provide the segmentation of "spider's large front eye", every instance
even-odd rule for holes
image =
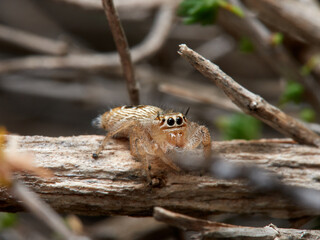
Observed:
[[[175,124],[175,120],[174,119],[170,117],[170,118],[167,119],[167,123],[169,126],[173,126]]]
[[[176,120],[177,125],[181,125],[183,121],[181,117],[177,117]]]

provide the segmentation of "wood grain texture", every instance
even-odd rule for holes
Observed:
[[[35,191],[58,212],[88,215],[136,215],[143,216],[152,215],[153,207],[158,206],[178,212],[195,215],[215,213],[235,213],[254,214],[259,213],[281,218],[296,218],[306,216],[313,216],[320,214],[310,209],[300,209],[288,200],[277,195],[256,193],[249,188],[244,180],[223,180],[215,179],[205,176],[199,176],[181,173],[170,173],[165,169],[161,169],[162,175],[166,175],[166,186],[155,188],[148,187],[145,175],[141,169],[141,163],[131,157],[127,140],[111,140],[108,144],[98,160],[91,159],[92,152],[97,148],[104,136],[87,136],[60,137],[56,138],[40,136],[8,136],[9,141],[14,138],[19,144],[22,152],[28,151],[34,153],[37,166],[48,168],[54,172],[55,177],[50,179],[42,179],[28,175],[18,176],[21,180]],[[283,182],[290,185],[299,186],[320,190],[320,149],[296,144],[289,140],[275,140],[213,142],[213,151],[236,163],[254,164],[279,174]],[[18,211],[22,209],[17,204],[4,189],[0,187],[0,211]],[[151,166],[155,169],[161,165],[155,163]]]

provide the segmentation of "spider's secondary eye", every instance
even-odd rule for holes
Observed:
[[[177,117],[176,120],[177,125],[181,125],[183,121],[181,117]]]
[[[167,123],[169,126],[173,126],[175,124],[175,120],[172,118],[168,118]]]

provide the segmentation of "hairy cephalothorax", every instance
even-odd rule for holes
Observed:
[[[108,133],[97,151],[93,154],[93,158],[97,159],[104,146],[110,137],[125,137],[129,139],[130,143],[130,150],[132,155],[145,163],[145,169],[151,168],[149,162],[156,157],[160,159],[167,165],[177,171],[181,170],[168,158],[168,153],[178,149],[181,150],[192,150],[197,148],[202,145],[205,157],[211,156],[211,139],[209,131],[205,126],[201,126],[194,122],[187,121],[186,114],[171,111],[173,110],[165,111],[155,106],[145,105],[140,105],[136,106],[125,106],[114,108],[95,119],[92,123],[97,127],[105,129]]]

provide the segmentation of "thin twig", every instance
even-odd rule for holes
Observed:
[[[118,15],[113,3],[113,0],[102,0],[103,5],[106,16],[108,20],[111,31],[120,57],[125,78],[126,78],[127,86],[131,104],[135,105],[139,105],[139,91],[137,83],[135,77],[133,65],[131,59],[130,51],[127,40]]]
[[[294,139],[301,144],[305,144],[320,147],[320,136],[309,130],[299,122],[286,114],[279,109],[268,103],[261,97],[249,91],[235,81],[229,76],[219,69],[219,67],[192,50],[182,43],[180,46],[179,54],[182,56],[202,74],[213,81],[218,87],[222,89],[229,98],[240,108],[246,113],[251,115],[259,119],[283,134]]]
[[[0,39],[7,42],[36,52],[48,54],[59,55],[63,55],[67,53],[68,49],[68,45],[66,42],[58,40],[54,40],[40,36],[27,32],[16,29],[0,24]]]
[[[218,60],[235,49],[235,40],[229,35],[225,33],[221,33],[215,37],[212,37],[210,33],[211,38],[210,40],[205,42],[200,46],[195,49],[198,53],[202,54],[205,53],[209,59],[216,61]],[[187,69],[187,64],[183,59],[179,58],[173,63],[173,66],[176,72],[180,75],[187,76],[191,74],[193,70],[188,68]],[[190,32],[194,33],[193,32],[192,29]],[[181,35],[180,38],[181,40]]]
[[[170,211],[159,207],[155,207],[153,215],[156,220],[160,221],[179,228],[184,230],[201,232],[202,236],[201,240],[202,239],[305,239],[311,240],[320,238],[320,230],[304,230],[292,229],[278,228],[274,225],[270,224],[264,227],[247,227],[216,222],[204,220],[188,216]]]
[[[16,180],[10,189],[13,194],[17,199],[21,200],[21,204],[28,209],[31,213],[35,214],[38,218],[42,220],[50,227],[56,232],[60,234],[64,239],[72,240],[88,240],[89,238],[74,235],[66,226],[62,218],[52,209],[47,204],[37,197],[37,195],[26,187],[25,185]]]
[[[175,8],[176,6],[173,1],[172,3],[165,3],[160,7],[158,12],[155,18],[154,24],[150,32],[142,42],[132,49],[132,58],[133,62],[140,61],[137,59],[143,59],[154,54],[161,48],[168,36],[170,32],[173,20],[175,16]]]

